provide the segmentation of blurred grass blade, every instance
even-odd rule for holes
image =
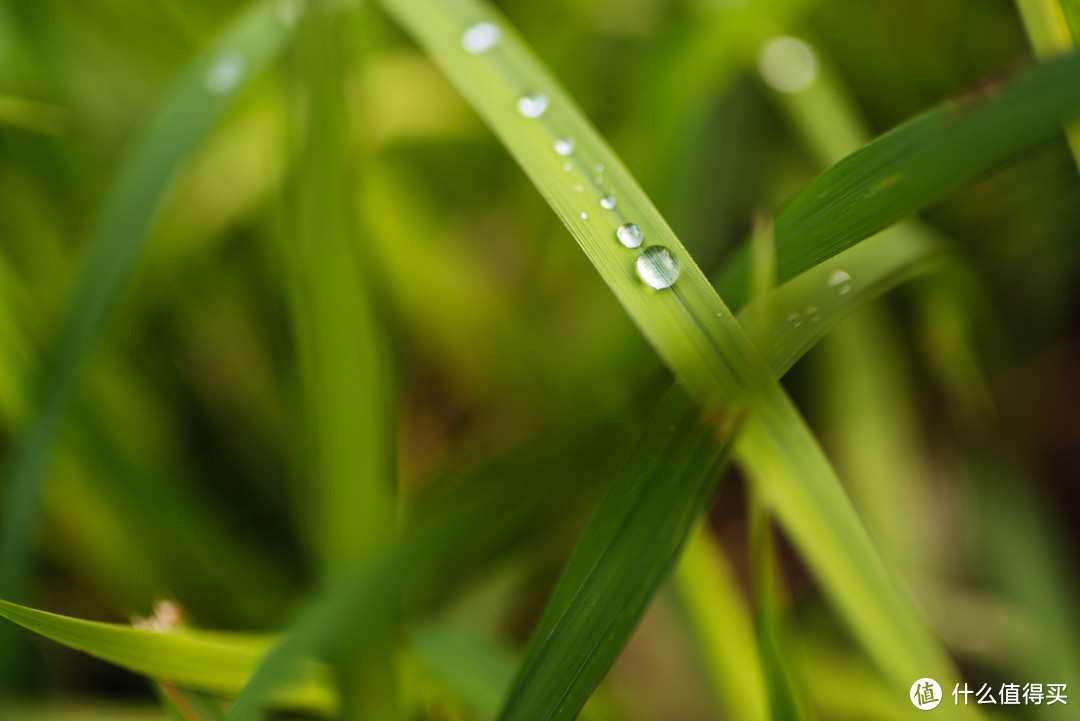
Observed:
[[[1076,49],[1080,30],[1080,4],[1072,0],[1016,0],[1026,30],[1035,51],[1040,57],[1045,58],[1072,52]],[[1075,160],[1080,167],[1080,122],[1074,122],[1066,125],[1066,133]]]
[[[388,351],[370,296],[369,282],[359,257],[366,250],[354,226],[351,199],[358,172],[347,139],[344,88],[339,79],[342,74],[342,27],[353,28],[355,13],[330,18],[324,8],[314,8],[296,43],[296,62],[302,85],[296,89],[297,105],[307,109],[301,125],[299,170],[295,185],[295,234],[282,240],[283,261],[290,275],[290,297],[301,371],[301,395],[306,476],[314,497],[314,513],[308,524],[317,535],[314,544],[324,576],[333,577],[384,546],[393,529],[396,444]]]
[[[742,590],[732,568],[706,523],[702,523],[696,532],[692,533],[673,578],[674,584],[699,650],[716,703],[724,712],[721,717],[748,721],[765,721],[770,718],[764,678],[750,610],[744,600]]]
[[[383,5],[417,39],[499,136],[569,229],[619,301],[661,357],[721,428],[747,412],[735,452],[847,621],[897,687],[927,673],[952,674],[948,660],[882,562],[816,441],[729,311],[628,172],[509,25],[488,6],[469,0],[438,2],[407,0]],[[639,226],[648,245],[662,245],[682,270],[669,290],[655,292],[635,278],[635,253],[616,241],[616,228],[628,221]],[[569,677],[554,698],[519,685],[504,713],[507,717],[552,718],[577,711],[560,701],[581,691],[580,678]],[[527,656],[522,678],[542,687],[560,676],[560,666],[582,661],[551,655],[540,668],[541,649]],[[475,54],[462,49],[462,34],[481,20],[496,27],[498,42]],[[553,149],[562,137],[576,142],[569,165]],[[1038,78],[1060,80],[1062,67],[1038,70]],[[604,173],[599,187],[591,181],[600,168]],[[539,636],[554,623],[551,618],[541,624]],[[595,675],[598,669],[582,667],[580,672]]]
[[[36,416],[14,456],[3,511],[0,545],[0,597],[18,598],[28,568],[27,546],[35,513],[40,478],[45,474],[53,443],[84,364],[112,309],[125,286],[145,241],[161,197],[175,168],[185,159],[241,89],[275,57],[291,31],[278,19],[276,0],[262,0],[251,5],[223,31],[189,67],[125,163],[109,195],[104,212],[96,225],[61,329]]]
[[[190,689],[231,697],[240,692],[259,660],[271,645],[273,639],[266,636],[209,632],[181,629],[166,633],[139,629],[124,625],[84,621],[39,611],[0,601],[0,615],[35,633],[133,672]],[[300,674],[284,681],[272,696],[274,703],[283,707],[327,712],[334,707],[333,695],[328,684],[327,671],[309,664],[301,667]]]
[[[478,562],[501,547],[565,488],[566,479],[526,473],[479,489],[470,484],[431,502],[429,507],[417,515],[401,533],[398,543],[343,576],[304,609],[280,640],[260,662],[229,715],[230,721],[253,721],[262,717],[262,707],[283,679],[289,678],[304,658],[335,660],[343,653],[364,654],[368,649],[365,640],[370,634],[379,632],[386,616],[395,611],[403,621],[417,615],[432,603],[445,601],[450,589]]]
[[[1025,149],[1053,137],[1063,123],[1080,115],[1080,55],[1053,60],[1006,84],[981,89],[962,99],[949,101],[892,130],[834,165],[812,182],[775,217],[777,282],[785,281],[931,203]],[[718,288],[727,302],[738,307],[748,296],[749,255],[745,247],[726,269]]]

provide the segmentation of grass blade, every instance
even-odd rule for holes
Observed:
[[[1026,148],[1053,137],[1062,125],[1080,112],[1080,56],[1056,59],[1006,84],[979,91],[961,99],[949,101],[900,126],[843,159],[813,181],[775,217],[778,282],[782,282],[921,209]],[[745,247],[724,272],[719,287],[721,295],[733,306],[746,300],[749,256]]]
[[[187,688],[230,697],[240,692],[258,662],[272,644],[272,637],[181,629],[165,633],[134,628],[130,626],[78,620],[27,608],[0,600],[0,615],[25,628],[74,649],[82,651],[132,672]],[[307,664],[298,675],[286,680],[273,694],[274,703],[288,708],[327,711],[334,707],[333,694],[329,686],[326,670]]]
[[[886,569],[817,443],[726,307],[632,178],[569,99],[504,20],[483,4],[462,0],[440,3],[413,0],[384,5],[424,47],[498,135],[567,226],[608,285],[652,345],[694,397],[723,421],[750,410],[735,452],[854,630],[895,684],[909,684],[913,674],[949,672],[948,661]],[[652,292],[634,278],[634,257],[614,239],[617,227],[630,220],[640,226],[649,242],[663,245],[683,269],[676,284],[668,291]],[[461,49],[461,32],[477,21],[490,22],[501,30],[501,42],[483,54],[470,54]],[[524,692],[516,692],[506,713],[545,718],[570,711],[534,694],[536,707],[512,705]],[[556,140],[569,137],[576,143],[569,169],[553,148]],[[1044,83],[1061,80],[1064,65],[1045,68],[1033,75]],[[574,184],[605,168],[601,183],[577,193]],[[1047,85],[1039,84],[1039,98],[1047,102]],[[613,193],[618,206],[600,202]],[[568,660],[552,657],[552,666]],[[572,681],[565,693],[576,691]]]

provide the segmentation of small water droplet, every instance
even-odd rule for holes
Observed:
[[[626,248],[636,248],[642,245],[644,234],[641,228],[636,223],[626,223],[618,228],[616,233],[619,240]]]
[[[851,277],[846,271],[839,269],[831,274],[828,279],[827,285],[832,288],[836,288],[839,294],[844,294],[850,291],[852,286]]]
[[[562,138],[564,139],[559,139],[554,142],[554,147],[557,154],[561,156],[567,156],[571,154],[575,147],[575,141],[570,138]]]
[[[613,209],[616,205],[616,199],[613,193],[609,193],[600,199],[600,205],[605,209],[609,210]]]
[[[482,22],[471,26],[465,31],[462,37],[462,45],[469,54],[477,54],[485,52],[496,46],[501,38],[501,31],[496,25],[486,22]]]
[[[600,163],[599,163],[595,165],[596,172],[600,173],[604,172],[604,165]]]
[[[517,108],[522,115],[529,118],[537,118],[544,114],[549,104],[549,100],[547,96],[539,92],[535,92],[520,98],[517,103]]]
[[[573,186],[573,190],[578,193],[582,193],[583,191],[583,186],[580,184],[575,184],[577,185]]]
[[[567,172],[571,171],[574,165],[570,162],[566,162],[563,166],[563,170]]]
[[[805,42],[797,38],[782,36],[768,41],[763,47],[759,56],[759,70],[766,83],[779,92],[790,94],[800,93],[810,87],[817,80],[819,68],[817,56],[813,49]]]
[[[594,178],[594,184],[598,186],[602,185],[603,181],[603,178],[598,176]]]
[[[802,324],[801,315],[797,312],[792,312],[787,318],[787,322],[792,323],[794,327],[798,327]]]
[[[680,267],[677,259],[667,248],[657,245],[645,247],[636,261],[636,271],[640,278],[653,289],[660,290],[671,287],[679,277]]]
[[[584,220],[588,220],[589,217],[587,213],[587,212],[582,211],[584,212],[581,212],[580,217]]]
[[[280,23],[287,28],[293,28],[306,11],[306,5],[305,0],[279,0],[276,6],[276,15]]]
[[[212,93],[218,95],[226,95],[232,92],[239,84],[246,69],[246,62],[244,56],[238,51],[234,49],[227,49],[220,52],[216,57],[209,68],[205,77],[205,87]]]
[[[822,318],[819,308],[815,305],[810,305],[805,308],[804,313],[812,323],[818,323]]]

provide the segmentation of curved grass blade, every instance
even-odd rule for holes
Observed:
[[[266,636],[181,629],[163,633],[122,625],[79,620],[23,607],[0,600],[0,616],[40,635],[138,674],[186,688],[231,697],[239,693],[259,661],[271,646],[273,638]],[[335,704],[326,669],[307,664],[301,667],[300,673],[281,684],[271,696],[276,706],[327,712],[333,709]]]
[[[501,17],[485,5],[467,0],[436,2],[411,0],[383,5],[417,39],[494,130],[568,227],[600,274],[660,356],[713,418],[728,421],[747,412],[736,453],[850,625],[895,685],[906,688],[913,674],[952,673],[946,655],[928,632],[910,602],[888,572],[816,441],[722,301],[631,177],[561,89]],[[626,222],[637,223],[648,242],[663,245],[683,270],[671,289],[655,293],[634,278],[634,255],[615,240],[617,227]],[[530,694],[531,704],[518,704],[524,693],[517,691],[503,717],[559,718],[574,714],[563,695]],[[462,32],[480,20],[496,26],[501,41],[477,54],[462,50]],[[576,142],[569,166],[553,149],[557,140],[569,138]],[[605,168],[600,185],[575,186]],[[557,674],[565,658],[552,658],[546,674]],[[564,693],[578,692],[574,677]]]
[[[39,483],[45,473],[53,443],[84,364],[112,309],[126,284],[145,241],[160,198],[177,166],[185,159],[242,88],[276,56],[292,30],[278,18],[276,1],[264,0],[252,4],[218,36],[188,68],[126,162],[109,195],[105,209],[93,233],[49,369],[35,418],[14,457],[3,512],[0,542],[0,597],[18,598],[28,569],[27,546],[35,513]]]
[[[892,130],[835,164],[812,182],[775,217],[778,283],[785,281],[910,214],[921,209],[1021,151],[1055,136],[1062,124],[1080,115],[1080,55],[1053,60],[1006,84],[978,90],[965,98],[949,101]],[[731,305],[740,305],[748,296],[749,255],[745,247],[726,269],[717,288]]]

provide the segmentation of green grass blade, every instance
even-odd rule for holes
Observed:
[[[949,101],[894,129],[834,165],[807,186],[775,219],[778,282],[782,282],[937,200],[1019,152],[1055,136],[1062,123],[1080,114],[1080,55],[1052,61],[998,88],[979,91],[963,99]],[[718,289],[731,305],[740,305],[748,296],[749,255],[745,248],[727,268]]]
[[[210,632],[185,629],[168,632],[144,630],[124,625],[85,621],[34,610],[0,600],[0,616],[40,635],[138,674],[186,688],[231,697],[240,692],[260,659],[270,648],[273,638],[265,636]],[[283,707],[321,711],[328,711],[334,707],[333,694],[329,686],[326,670],[309,664],[303,666],[299,675],[286,680],[272,695],[274,703]]]
[[[912,674],[950,673],[948,661],[884,566],[817,443],[785,394],[777,385],[737,323],[644,194],[570,100],[506,23],[485,5],[464,0],[439,3],[415,0],[384,4],[445,71],[501,139],[564,222],[641,331],[694,397],[721,419],[729,419],[751,409],[735,451],[849,623],[895,684],[909,684]],[[641,226],[648,243],[663,244],[683,269],[678,281],[669,291],[653,292],[634,277],[634,255],[615,240],[616,227],[629,220]],[[461,35],[472,23],[483,20],[501,27],[501,42],[485,54],[469,54],[461,49]],[[518,99],[540,93],[549,100],[546,111],[534,119],[517,112]],[[535,693],[537,707],[510,707],[507,712],[542,718],[561,711]],[[577,143],[567,171],[564,159],[553,151],[555,140],[569,136]],[[579,192],[574,187],[599,172],[605,170],[599,186],[591,183]],[[616,208],[604,208],[599,201],[610,193],[618,199]],[[552,657],[552,666],[567,661]],[[543,672],[557,675],[557,667]]]
[[[707,427],[702,429],[696,409],[692,409],[684,394],[676,388],[658,405],[636,450],[632,453],[581,539],[535,631],[500,719],[573,719],[627,642],[654,593],[675,561],[692,527],[698,521],[719,477],[717,466],[723,450]]]
[[[189,154],[245,84],[275,57],[291,31],[279,21],[274,0],[263,0],[253,4],[230,24],[188,68],[124,165],[94,231],[58,341],[36,417],[14,457],[3,514],[0,542],[0,597],[17,598],[28,568],[27,546],[34,517],[40,479],[44,476],[52,446],[83,366],[139,256],[162,195],[175,169]]]
[[[1035,51],[1040,57],[1050,57],[1075,51],[1080,31],[1080,4],[1072,0],[1016,0],[1026,30]],[[1066,133],[1075,160],[1080,165],[1080,123],[1075,122],[1066,126]]]
[[[350,191],[356,186],[357,163],[345,164],[351,153],[347,138],[344,86],[340,83],[342,26],[352,27],[356,14],[330,18],[322,8],[313,11],[297,42],[296,64],[302,83],[296,90],[297,104],[306,106],[296,184],[295,232],[282,240],[283,261],[292,277],[290,298],[300,363],[306,474],[314,500],[314,515],[308,522],[317,535],[314,543],[323,573],[331,576],[342,572],[386,543],[393,527],[396,443],[392,407],[392,386],[387,345],[375,314],[360,255],[366,251],[354,226]]]

